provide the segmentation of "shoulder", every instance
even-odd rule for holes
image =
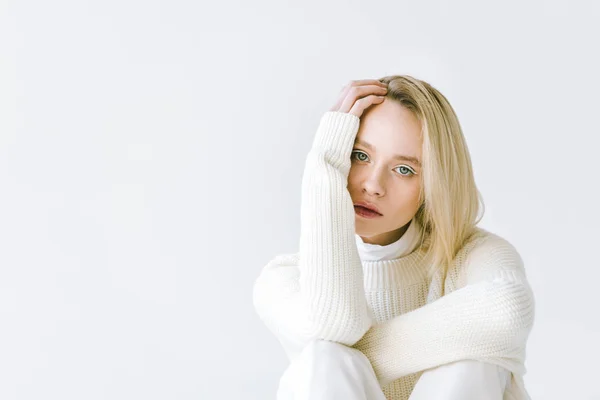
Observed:
[[[459,252],[459,259],[463,275],[464,283],[468,284],[478,282],[484,280],[492,280],[502,278],[521,280],[526,280],[525,268],[521,255],[515,246],[508,240],[500,235],[481,228],[477,226],[476,231]]]

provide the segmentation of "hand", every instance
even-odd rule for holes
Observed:
[[[339,98],[337,102],[329,111],[335,111],[353,114],[360,118],[366,108],[374,104],[378,104],[382,103],[387,92],[387,84],[372,79],[366,80],[354,80],[349,82],[342,90]]]

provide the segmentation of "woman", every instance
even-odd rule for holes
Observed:
[[[480,195],[475,185],[470,156],[457,118],[446,98],[428,83],[403,74],[375,80],[352,81],[343,89],[336,104],[323,115],[306,160],[301,191],[301,225],[299,253],[275,256],[262,270],[254,285],[253,299],[256,312],[281,343],[291,363],[279,382],[278,400],[489,399],[530,399],[523,382],[526,343],[534,321],[535,302],[519,252],[505,239],[477,226]]]

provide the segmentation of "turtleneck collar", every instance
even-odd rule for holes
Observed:
[[[413,218],[406,232],[396,241],[387,245],[381,245],[365,243],[359,235],[355,234],[356,243],[359,255],[362,261],[370,261],[393,260],[411,253],[419,244],[421,233],[421,227],[417,220]]]

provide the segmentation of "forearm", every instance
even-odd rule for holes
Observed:
[[[328,112],[322,118],[306,161],[302,184],[301,226],[300,245],[300,293],[308,309],[308,314],[313,324],[315,338],[339,342],[348,345],[352,345],[363,336],[372,324],[365,297],[362,265],[355,242],[355,217],[353,203],[347,188],[347,180],[351,162],[350,155],[360,120],[351,114]]]
[[[504,278],[476,283],[455,291],[429,304],[380,324],[374,325],[353,347],[362,351],[370,361],[381,383],[385,384],[403,376],[459,360],[470,359],[481,360],[502,358],[517,365],[533,322],[534,314],[534,301],[532,292],[527,283],[518,279],[513,280]]]

